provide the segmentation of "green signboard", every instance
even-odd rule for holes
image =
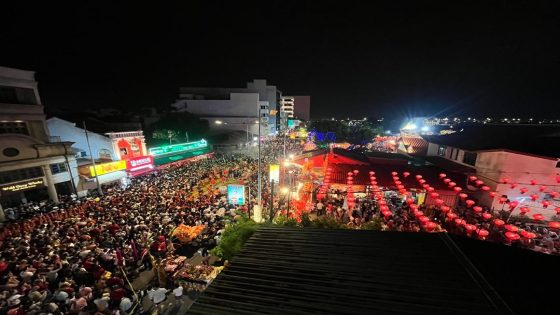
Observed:
[[[157,147],[149,148],[150,155],[157,156],[169,154],[173,153],[177,153],[186,152],[199,149],[206,148],[208,145],[206,140],[202,139],[203,140],[193,142],[177,144],[161,146]]]
[[[162,165],[194,157],[196,156],[205,154],[210,152],[210,147],[207,147],[202,149],[193,151],[171,154],[164,156],[154,157],[154,163],[159,166]]]

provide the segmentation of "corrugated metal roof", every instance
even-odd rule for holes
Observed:
[[[191,314],[354,314],[387,313],[412,314],[489,314],[510,313],[509,309],[473,268],[457,251],[446,234],[382,232],[354,230],[295,229],[275,227],[262,227],[248,241],[242,251],[214,281],[189,310]]]

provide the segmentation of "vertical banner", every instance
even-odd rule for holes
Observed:
[[[243,185],[237,185],[231,184],[227,186],[227,197],[228,203],[232,204],[241,205],[245,204],[245,186]]]
[[[269,178],[271,182],[274,181],[275,183],[279,183],[280,177],[280,165],[276,164],[272,164],[270,165]]]

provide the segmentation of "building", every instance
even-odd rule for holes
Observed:
[[[493,197],[481,191],[470,181],[463,184],[481,203],[496,210],[507,209],[507,205],[500,203],[499,197],[504,197],[511,201],[518,201],[521,205],[515,209],[513,214],[518,215],[521,206],[526,206],[531,210],[530,215],[541,213],[548,218],[555,214],[554,208],[560,205],[560,198],[551,196],[550,191],[560,192],[560,149],[560,128],[556,126],[520,125],[504,125],[482,126],[478,126],[448,135],[440,136],[423,136],[427,143],[426,160],[446,169],[459,170],[463,173],[475,176],[493,191],[497,192],[497,196]],[[545,208],[541,202],[546,200],[552,205]],[[533,202],[530,195],[535,195],[539,198]],[[523,193],[522,188],[528,190]]]
[[[48,199],[58,202],[58,194],[69,194],[74,193],[78,175],[71,171],[76,168],[76,160],[71,147],[73,143],[50,137],[45,120],[44,108],[40,99],[34,72],[4,67],[0,67],[0,201],[1,207],[9,207],[28,202]]]
[[[294,100],[294,116],[298,119],[305,121],[309,121],[310,119],[310,111],[311,105],[310,100],[310,96],[293,96]]]
[[[177,111],[187,111],[209,121],[211,128],[217,131],[236,130],[244,131],[253,135],[258,133],[258,126],[261,125],[261,135],[275,134],[278,129],[277,117],[278,113],[278,100],[281,93],[273,86],[267,85],[266,80],[254,80],[247,83],[247,88],[215,88],[181,87],[179,97],[171,107]]]
[[[280,121],[280,126],[279,130],[282,131],[288,129],[289,123],[289,121],[294,119],[294,97],[292,96],[282,96],[280,100],[280,113],[279,117]]]
[[[116,181],[122,180],[127,177],[126,167],[126,163],[119,162],[122,160],[120,152],[115,148],[114,141],[109,137],[94,132],[88,131],[86,136],[86,130],[75,125],[77,124],[53,116],[46,121],[50,135],[60,141],[64,141],[73,142],[72,151],[75,156],[78,168],[74,171],[81,176],[77,182],[77,192],[79,196],[86,195],[88,190],[96,189],[97,185],[95,177],[98,176],[100,185]],[[96,171],[93,171],[93,165],[92,158],[96,164]],[[140,141],[139,146],[143,146],[145,153],[146,151],[145,145]]]

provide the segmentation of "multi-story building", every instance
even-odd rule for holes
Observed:
[[[267,85],[266,80],[255,80],[247,83],[247,88],[215,88],[181,87],[179,98],[175,103],[171,105],[176,111],[187,111],[209,121],[211,128],[219,130],[236,130],[245,131],[252,134],[257,134],[259,124],[261,127],[261,134],[265,135],[277,133],[277,122],[276,118],[278,111],[277,97],[280,93],[275,86],[271,86]]]
[[[280,123],[280,129],[278,130],[282,131],[288,129],[288,124],[289,120],[293,120],[294,118],[294,97],[292,96],[282,96],[280,100],[280,117],[279,115]]]
[[[0,67],[0,201],[1,207],[9,207],[32,201],[49,199],[58,202],[58,194],[69,194],[75,192],[76,183],[79,175],[71,171],[76,168],[76,161],[71,148],[72,142],[66,142],[56,138],[50,138],[45,121],[44,107],[41,102],[33,71],[22,70],[4,67]]]

